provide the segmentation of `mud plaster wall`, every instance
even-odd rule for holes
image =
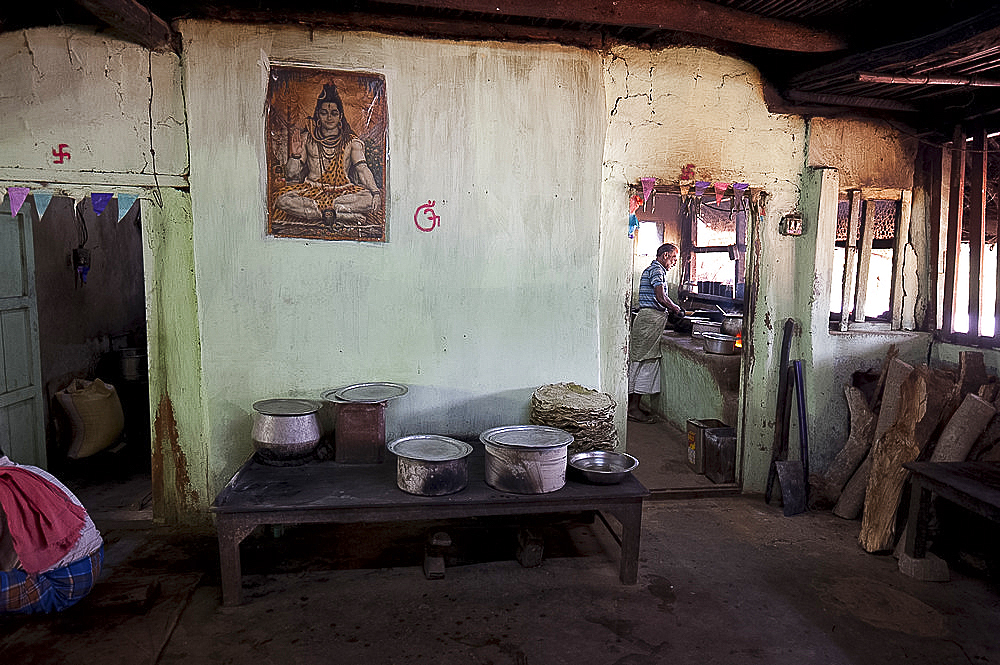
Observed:
[[[762,489],[768,460],[773,419],[773,367],[777,357],[772,341],[774,322],[796,308],[787,285],[795,270],[797,245],[777,234],[777,221],[782,214],[797,209],[800,173],[805,159],[805,123],[801,117],[770,114],[765,106],[759,72],[746,62],[698,48],[675,48],[651,51],[623,47],[610,50],[604,61],[608,132],[605,146],[604,213],[613,216],[606,226],[618,221],[617,234],[624,236],[629,184],[637,184],[641,177],[656,177],[661,183],[677,183],[684,164],[693,163],[697,180],[745,182],[770,194],[766,223],[749,229],[748,274],[755,270],[765,276],[757,283],[759,308],[751,314],[752,337],[744,357],[744,385],[752,387],[743,393],[744,455],[748,489]],[[692,403],[716,404],[720,400],[715,382],[697,381]],[[608,365],[616,361],[624,392],[628,390],[624,351],[613,355],[609,349]],[[627,304],[629,281],[625,275],[617,300]],[[623,248],[620,261],[628,266],[630,244]],[[669,275],[674,293],[680,272],[674,269]],[[621,348],[627,348],[626,329],[621,329]],[[683,421],[684,414],[673,414],[675,420]]]
[[[912,185],[918,141],[903,136],[891,126],[873,121],[818,118],[812,118],[809,125],[808,167],[834,167],[838,169],[841,190],[869,187],[909,189]]]

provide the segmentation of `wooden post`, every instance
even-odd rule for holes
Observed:
[[[863,221],[861,238],[858,248],[858,272],[854,309],[851,320],[865,322],[865,313],[871,255],[872,246],[874,235],[874,225],[868,205],[864,203],[862,207],[863,211]]]
[[[839,328],[842,332],[846,332],[852,319],[857,285],[858,253],[858,246],[860,242],[860,227],[862,200],[860,190],[849,190],[849,210],[848,233],[845,243],[845,260],[842,284],[841,318]]]
[[[955,312],[955,291],[957,275],[957,264],[961,243],[964,201],[965,173],[965,135],[961,127],[956,126],[951,149],[951,165],[945,276],[944,285],[944,300],[942,316],[942,330],[947,335],[952,334]]]
[[[912,192],[904,189],[897,205],[897,221],[895,229],[891,287],[890,294],[891,327],[895,330],[902,329],[903,302],[905,291],[903,287],[903,272],[905,249],[909,242],[910,221],[912,202]]]
[[[971,148],[970,174],[968,183],[970,203],[969,210],[970,214],[967,221],[969,248],[969,335],[975,338],[980,336],[980,320],[982,305],[982,286],[983,253],[985,240],[986,180],[987,137],[985,129],[974,132]]]

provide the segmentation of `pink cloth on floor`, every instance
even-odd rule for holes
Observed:
[[[28,574],[35,574],[49,570],[71,549],[80,537],[86,513],[82,506],[76,504],[56,485],[27,469],[0,465],[0,504],[3,508],[14,547],[23,568]]]

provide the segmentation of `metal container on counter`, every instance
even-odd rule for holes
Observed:
[[[735,354],[735,346],[737,338],[733,336],[707,332],[702,335],[705,352],[720,355],[731,355]]]
[[[480,439],[485,447],[485,481],[492,487],[500,491],[522,494],[539,494],[558,490],[565,486],[568,448],[575,438],[570,434],[554,427],[534,425],[516,425],[493,428],[480,434]]]
[[[697,338],[701,337],[704,333],[720,333],[722,324],[721,322],[717,322],[701,320],[693,320],[691,336]]]
[[[736,336],[741,332],[743,324],[743,313],[726,313],[724,317],[721,328],[719,332],[724,335]]]
[[[474,451],[470,444],[443,436],[430,434],[403,437],[386,444],[387,449],[397,457],[397,486],[406,493],[423,496],[440,496],[456,493],[466,488],[468,481],[468,456]]]
[[[253,444],[258,453],[265,458],[277,460],[287,460],[305,457],[313,453],[321,438],[319,423],[316,415],[322,404],[313,400],[288,398],[264,399],[254,403],[252,434]]]

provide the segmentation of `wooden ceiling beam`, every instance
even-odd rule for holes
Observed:
[[[382,0],[390,4],[464,11],[496,16],[525,17],[613,26],[625,26],[692,33],[730,42],[777,50],[810,53],[822,53],[844,50],[847,45],[843,38],[828,32],[777,19],[772,19],[701,0],[617,0],[613,2],[592,0],[554,0],[547,2],[532,0]]]
[[[168,24],[144,6],[132,0],[76,0],[77,3],[130,40],[153,51],[177,50],[177,40],[174,32]]]

